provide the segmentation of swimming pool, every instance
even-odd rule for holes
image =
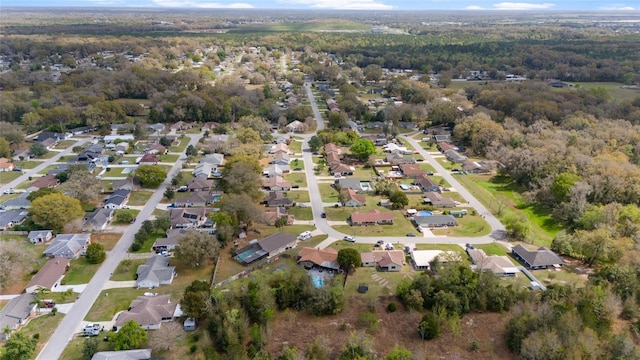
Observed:
[[[410,189],[410,185],[404,184],[400,184],[399,187],[403,190],[408,190]]]
[[[433,213],[431,211],[421,210],[422,211],[418,211],[416,215],[419,216],[433,216]]]
[[[130,174],[134,169],[135,168],[126,167],[128,168],[124,168],[121,173],[124,174]]]
[[[368,183],[361,183],[360,186],[363,191],[370,191],[371,189],[371,185]]]
[[[324,278],[321,276],[315,275],[311,275],[311,277],[312,283],[315,288],[322,288],[324,285]]]
[[[257,250],[258,249],[249,249],[249,250],[237,255],[237,257],[236,255],[237,260],[242,261],[248,257],[254,254]]]

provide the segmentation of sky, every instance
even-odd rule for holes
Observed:
[[[578,10],[600,11],[605,10],[640,11],[640,0],[615,0],[611,2],[599,0],[502,1],[498,0],[60,0],[53,2],[49,0],[0,0],[0,12],[2,6],[58,7],[144,7],[167,8],[233,8],[278,9],[375,10],[499,10],[547,11]]]

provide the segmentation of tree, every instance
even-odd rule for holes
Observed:
[[[136,348],[147,340],[147,331],[143,328],[137,323],[133,320],[129,320],[124,324],[120,330],[111,336],[111,341],[114,345],[114,350],[116,351],[133,349]]]
[[[226,193],[235,194],[248,194],[254,201],[260,198],[264,195],[260,190],[262,184],[261,181],[262,168],[256,158],[245,156],[233,156],[225,165],[222,174],[221,186]]]
[[[61,231],[66,224],[83,216],[84,212],[79,200],[63,194],[58,193],[54,193],[37,198],[31,203],[30,214],[32,221],[43,228],[50,228],[57,232]]]
[[[554,197],[557,202],[561,202],[566,201],[569,197],[570,191],[574,184],[580,181],[581,179],[579,176],[574,174],[564,172],[566,173],[561,173],[556,176],[553,183],[551,187],[551,191]]]
[[[135,174],[138,179],[143,187],[152,188],[156,188],[166,179],[167,175],[166,171],[160,166],[156,165],[141,165],[136,169]]]
[[[172,200],[175,196],[175,191],[171,188],[167,188],[164,193],[164,197],[168,200]]]
[[[76,198],[82,202],[89,202],[94,201],[103,189],[103,185],[96,177],[96,176],[87,171],[86,166],[81,166],[77,167],[75,166],[67,170],[68,179],[59,186],[60,191],[69,196]]]
[[[86,338],[83,344],[82,353],[84,359],[89,360],[93,357],[94,354],[98,352],[98,348],[99,344],[98,338],[94,337],[89,337],[87,338]]]
[[[394,209],[401,209],[408,205],[409,204],[409,200],[406,194],[400,190],[396,190],[390,194],[389,198],[391,202]]]
[[[181,327],[179,322],[173,322],[163,323],[160,329],[154,331],[152,336],[149,341],[149,344],[153,350],[158,351],[169,351],[175,346],[179,344],[183,341],[185,337],[185,333]]]
[[[387,356],[384,357],[383,360],[411,360],[413,359],[411,351],[403,347],[396,345]]]
[[[309,146],[311,151],[313,152],[317,152],[323,145],[321,138],[316,135],[314,135],[309,139],[308,144]]]
[[[208,233],[192,230],[183,235],[179,240],[179,245],[176,249],[175,254],[178,258],[190,263],[193,267],[197,267],[205,265],[212,261],[217,256],[220,249],[220,245],[216,238]]]
[[[0,290],[19,279],[24,270],[30,266],[30,258],[24,247],[17,241],[11,240],[9,241],[0,241]]]
[[[352,248],[347,248],[339,250],[337,260],[340,267],[344,269],[349,274],[352,270],[361,265],[362,261],[359,253],[356,249]]]
[[[234,225],[233,218],[228,214],[221,211],[210,213],[209,217],[212,219],[215,224],[216,228],[216,234],[217,238],[222,244],[226,244],[230,240],[231,240],[234,234]]]
[[[99,243],[92,243],[87,247],[86,254],[86,258],[89,263],[94,264],[98,264],[104,261],[106,257],[106,253],[103,245]]]
[[[185,154],[188,156],[197,156],[198,154],[198,150],[192,145],[188,145],[186,149]]]
[[[350,148],[351,153],[360,160],[363,161],[368,160],[369,156],[376,153],[376,149],[374,143],[370,140],[362,138],[357,138],[353,143]]]
[[[184,295],[180,301],[181,308],[187,317],[198,319],[202,318],[207,312],[208,308],[208,293],[201,291],[185,291]]]
[[[427,312],[422,318],[418,326],[417,330],[423,341],[424,340],[429,340],[433,339],[438,336],[440,331],[439,328],[438,320],[436,316],[433,312]]]
[[[132,213],[128,211],[122,211],[122,210],[116,212],[116,222],[121,223],[130,223],[133,221],[134,217],[133,213]]]
[[[171,146],[172,143],[173,142],[164,136],[159,139],[159,142],[162,146],[167,147]]]
[[[1,360],[28,360],[32,358],[36,349],[37,340],[21,331],[13,333],[9,339],[4,343],[4,353]]]
[[[10,143],[4,138],[0,138],[0,157],[2,157],[9,158],[11,154],[10,145]]]
[[[342,113],[335,111],[329,113],[327,126],[331,129],[339,130],[347,127],[347,120],[346,116]]]
[[[281,231],[288,223],[288,218],[287,216],[283,216],[277,219],[276,219],[274,224],[276,228],[277,228]]]
[[[30,148],[30,153],[33,157],[38,158],[48,153],[48,149],[46,147],[39,143],[34,143]]]
[[[45,187],[33,192],[32,192],[27,196],[27,200],[32,201],[33,201],[38,198],[49,194],[56,193],[61,193],[60,191],[54,188]]]

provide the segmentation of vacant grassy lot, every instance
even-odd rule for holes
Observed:
[[[319,183],[318,185],[321,196],[323,202],[333,202],[337,203],[338,201],[338,193],[332,186],[332,184],[326,183]]]
[[[114,216],[113,224],[118,225],[129,224],[129,221],[118,221],[118,214],[130,214],[132,218],[136,218],[140,211],[139,210],[131,209],[119,209],[115,211]]]
[[[84,256],[76,260],[72,260],[70,264],[70,268],[65,276],[62,281],[66,285],[73,285],[84,284],[88,283],[97,270],[101,264],[89,264]]]
[[[32,160],[28,160],[24,161],[20,161],[14,162],[14,165],[19,168],[26,169],[32,169],[41,164],[43,162]]]
[[[37,158],[38,159],[42,159],[42,160],[46,159],[50,159],[59,154],[59,152],[57,151],[48,151],[47,153]]]
[[[290,191],[286,192],[286,197],[290,198],[296,202],[309,202],[310,200],[309,192],[301,190],[297,191],[293,190],[295,191]]]
[[[146,261],[146,259],[132,259],[130,260],[125,260],[121,261],[111,277],[110,280],[117,281],[127,281],[136,279],[136,271],[138,266],[144,264]],[[130,264],[122,264],[126,261]]]
[[[93,242],[97,242],[103,244],[103,245],[107,251],[113,249],[122,236],[122,233],[96,233],[91,236]],[[117,211],[123,211],[122,209]]]
[[[468,214],[461,218],[457,218],[458,225],[453,227],[449,227],[445,229],[433,229],[432,231],[434,235],[458,236],[463,237],[467,236],[470,237],[474,237],[486,235],[491,232],[491,228],[485,220],[478,215],[472,215]]]
[[[19,171],[8,171],[6,172],[0,172],[0,184],[6,184],[16,179],[23,174]]]
[[[39,336],[35,354],[38,354],[47,342],[64,317],[64,314],[59,313],[54,316],[50,314],[44,314],[30,320],[28,324],[20,331],[25,333],[31,337],[36,334]]]
[[[285,174],[284,177],[285,180],[288,181],[293,185],[297,185],[301,187],[306,187],[307,185],[306,178],[306,174],[303,172],[295,172],[293,173]]]
[[[51,165],[47,166],[43,169],[38,172],[39,175],[46,175],[51,170],[57,169],[58,166],[56,165]]]
[[[492,212],[502,218],[514,215],[525,215],[530,226],[530,230],[528,241],[538,245],[550,246],[551,241],[556,234],[562,227],[551,216],[548,211],[537,206],[533,205],[527,205],[522,196],[508,178],[500,177],[494,177],[487,175],[467,175],[458,177],[458,181],[468,190]]]
[[[92,322],[95,321],[108,321],[112,319],[117,312],[127,310],[132,300],[150,290],[147,289],[122,288],[115,289],[108,289],[102,291],[84,320]]]
[[[497,255],[501,256],[506,255],[509,253],[507,249],[502,245],[499,243],[490,243],[488,244],[482,244],[474,245],[475,248],[481,249],[488,255]]]
[[[151,248],[156,239],[161,237],[165,237],[167,233],[156,231],[146,240],[138,251],[131,251],[134,253],[142,253],[151,252]]]
[[[313,220],[313,216],[311,207],[306,208],[298,207],[292,207],[287,209],[287,213],[294,216],[296,221],[297,220]]]
[[[186,137],[182,138],[178,138],[174,144],[173,146],[169,147],[169,152],[176,152],[183,153],[188,145],[190,138]]]
[[[153,194],[153,193],[149,191],[139,190],[132,193],[131,192],[130,198],[128,202],[128,205],[135,206],[145,206],[148,201]]]
[[[160,162],[167,162],[174,163],[178,161],[180,157],[180,155],[176,154],[165,154],[159,156]]]
[[[291,151],[298,154],[302,152],[302,142],[300,141],[292,141],[288,146],[290,151]]]

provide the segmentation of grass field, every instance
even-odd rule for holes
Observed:
[[[55,169],[59,166],[57,165],[51,165],[47,166],[43,169],[38,172],[38,174],[45,175],[51,170]]]
[[[186,137],[185,137],[181,139],[179,138],[175,141],[179,141],[179,143],[174,144],[174,146],[169,147],[169,152],[176,152],[183,153],[188,145],[190,138]]]
[[[286,191],[286,196],[292,199],[296,202],[309,202],[310,200],[309,192],[307,191],[288,191],[287,193]]]
[[[128,224],[131,222],[127,221],[119,221],[117,215],[121,213],[128,214],[130,214],[135,220],[136,216],[140,213],[140,210],[130,209],[119,209],[115,211],[114,216],[113,224],[115,225],[119,225]]]
[[[136,279],[136,275],[137,267],[145,263],[147,259],[134,259],[130,260],[130,265],[124,265],[122,260],[109,280],[118,281],[127,281]]]
[[[135,206],[145,206],[148,201],[153,194],[153,193],[149,191],[139,190],[132,193],[131,192],[130,198],[128,202],[128,205]]]
[[[106,250],[108,251],[113,249],[122,236],[122,233],[96,233],[92,235],[92,242],[97,242],[103,244]],[[118,210],[121,211],[123,210]]]
[[[72,260],[70,264],[70,268],[64,278],[62,282],[66,285],[73,285],[84,284],[88,283],[95,273],[101,264],[89,264],[85,257],[82,257],[76,260]]]
[[[167,162],[174,163],[178,161],[180,157],[180,155],[174,154],[165,154],[159,156],[160,162]]]
[[[292,207],[287,209],[287,213],[294,216],[296,221],[297,220],[313,220],[313,216],[311,207],[306,208],[298,207]]]
[[[394,223],[391,225],[356,226],[344,225],[333,226],[334,229],[343,233],[358,236],[403,236],[410,232],[415,234],[416,230],[412,223],[403,215],[401,211],[393,211],[394,219]],[[381,207],[379,210],[384,211]],[[329,213],[327,213],[327,217],[329,217]],[[355,211],[361,211],[360,209]]]
[[[457,219],[458,225],[453,227],[449,227],[446,229],[433,229],[432,231],[434,235],[458,236],[463,237],[474,237],[488,235],[491,231],[489,224],[482,218],[478,215],[468,215]]]
[[[613,100],[617,101],[632,100],[640,96],[640,91],[631,89],[624,89],[620,87],[624,84],[609,82],[594,82],[590,83],[573,83],[575,87],[563,88],[552,88],[551,91],[562,92],[575,92],[584,89],[590,90],[591,89],[601,88],[607,91],[610,95]]]
[[[371,26],[351,21],[340,19],[316,19],[304,22],[288,22],[276,23],[254,24],[233,29],[228,32],[233,33],[239,33],[260,31],[261,32],[323,32],[329,31],[344,32],[365,32],[371,30]]]
[[[338,202],[338,192],[328,183],[320,183],[318,184],[321,197],[323,202]]]
[[[61,140],[63,141],[59,141],[57,145],[53,148],[63,150],[69,147],[69,146],[73,146],[76,142],[75,140]]]
[[[14,162],[14,165],[17,167],[24,169],[32,169],[41,164],[43,162],[31,160],[27,160],[25,161],[20,161]]]
[[[148,291],[148,289],[122,288],[118,288],[114,289],[108,289],[101,292],[85,319],[87,321],[93,322],[96,321],[110,321],[116,313],[120,311],[127,310],[132,300]]]
[[[290,151],[291,151],[298,154],[302,152],[302,142],[300,141],[292,141],[288,146]]]
[[[0,184],[6,184],[16,179],[23,174],[19,171],[8,171],[6,172],[0,172]]]
[[[289,182],[293,185],[297,185],[301,187],[306,187],[307,185],[306,178],[306,174],[302,172],[293,172],[295,173],[284,174],[284,179]]]
[[[36,334],[39,336],[35,354],[38,354],[47,342],[60,323],[64,318],[64,314],[59,313],[54,316],[50,314],[44,314],[30,320],[28,324],[20,331],[25,333],[31,337]]]
[[[508,250],[502,245],[498,243],[490,243],[488,244],[482,244],[474,245],[476,248],[484,250],[485,253],[490,256],[491,255],[497,255],[501,256],[506,255],[508,254]]]

